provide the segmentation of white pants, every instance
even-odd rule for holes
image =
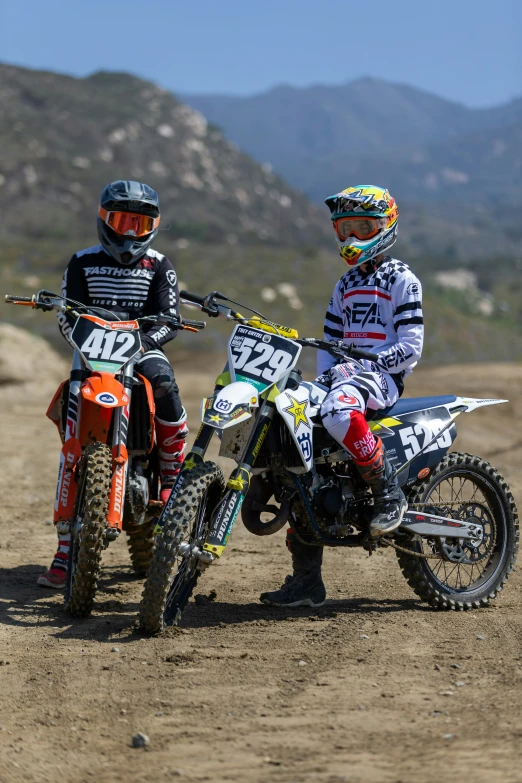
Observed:
[[[332,387],[321,408],[321,416],[324,426],[332,437],[341,444],[345,443],[354,412],[365,414],[367,410],[378,410],[386,408],[394,404],[399,397],[399,391],[395,382],[389,374],[378,371],[366,370],[357,364],[342,366],[354,372],[351,377],[333,383]]]

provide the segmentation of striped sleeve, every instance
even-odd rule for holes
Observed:
[[[422,352],[424,332],[422,304],[422,287],[416,276],[409,270],[392,287],[393,324],[397,337],[397,344],[379,353],[379,364],[389,372],[394,373],[401,372],[413,367],[419,360]]]
[[[344,336],[342,302],[339,289],[339,282],[335,288],[325,316],[324,329],[324,339],[330,341],[342,340]],[[336,363],[334,358],[329,354],[323,351],[319,351],[317,360],[318,376],[324,373]]]

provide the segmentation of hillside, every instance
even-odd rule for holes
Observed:
[[[375,79],[364,78],[339,86],[320,85],[307,88],[278,87],[262,94],[246,98],[215,95],[182,95],[182,100],[201,111],[209,120],[222,128],[228,137],[257,159],[271,163],[276,171],[315,200],[320,200],[349,180],[384,181],[404,200],[465,201],[473,194],[473,203],[486,202],[494,196],[505,200],[514,194],[522,202],[522,97],[492,109],[471,109],[415,88]]]
[[[172,95],[156,86],[127,74],[97,73],[84,80],[0,64],[0,207],[3,217],[0,236],[4,242],[17,237],[58,240],[74,236],[89,237],[100,192],[108,181],[122,177],[143,180],[159,190],[163,209],[162,229],[169,228],[168,240],[195,237],[202,241],[257,243],[281,246],[309,244],[316,245],[323,242],[328,230],[322,211],[311,205],[304,196],[291,189],[266,166],[260,166],[226,140],[220,132],[195,111],[177,102]]]

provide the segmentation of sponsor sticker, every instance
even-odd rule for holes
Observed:
[[[112,406],[116,406],[118,403],[118,398],[110,392],[104,392],[97,394],[94,401],[99,402],[105,405]]]

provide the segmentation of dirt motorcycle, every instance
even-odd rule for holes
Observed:
[[[362,547],[370,553],[379,547],[394,547],[405,580],[421,599],[437,609],[468,609],[486,606],[502,588],[515,563],[519,537],[517,512],[512,494],[501,475],[482,458],[449,450],[456,437],[456,416],[507,400],[462,398],[455,395],[402,399],[386,410],[371,412],[369,428],[383,439],[410,506],[399,528],[383,538],[371,539],[368,533],[373,501],[348,452],[332,439],[322,425],[319,409],[330,389],[320,383],[303,381],[297,365],[303,347],[325,350],[338,362],[377,362],[376,354],[343,343],[311,338],[300,339],[296,331],[270,322],[258,313],[247,320],[229,306],[238,304],[216,291],[204,298],[181,291],[182,301],[199,306],[205,313],[238,322],[228,343],[228,361],[224,371],[217,379],[213,395],[202,401],[202,426],[156,527],[157,539],[140,606],[139,623],[144,632],[153,633],[177,623],[201,573],[223,555],[233,524],[241,509],[243,525],[254,535],[277,533],[289,520],[301,542],[336,547]],[[214,431],[221,436],[220,455],[232,458],[238,465],[226,482],[220,466],[203,460]],[[268,503],[273,496],[278,505]]]
[[[60,535],[71,534],[65,592],[65,607],[72,616],[87,616],[92,610],[101,564],[102,551],[125,530],[127,534],[132,564],[137,574],[146,574],[152,551],[154,521],[163,505],[159,499],[159,468],[154,429],[155,405],[151,386],[147,379],[135,371],[135,361],[141,353],[140,324],[162,322],[176,329],[186,329],[196,332],[205,326],[204,322],[161,315],[123,321],[109,311],[104,312],[114,320],[105,320],[98,315],[104,308],[85,306],[42,289],[32,297],[5,296],[6,302],[47,311],[55,310],[75,318],[70,337],[74,350],[70,378],[62,383],[51,401],[47,415],[57,426],[62,445],[53,520]]]

